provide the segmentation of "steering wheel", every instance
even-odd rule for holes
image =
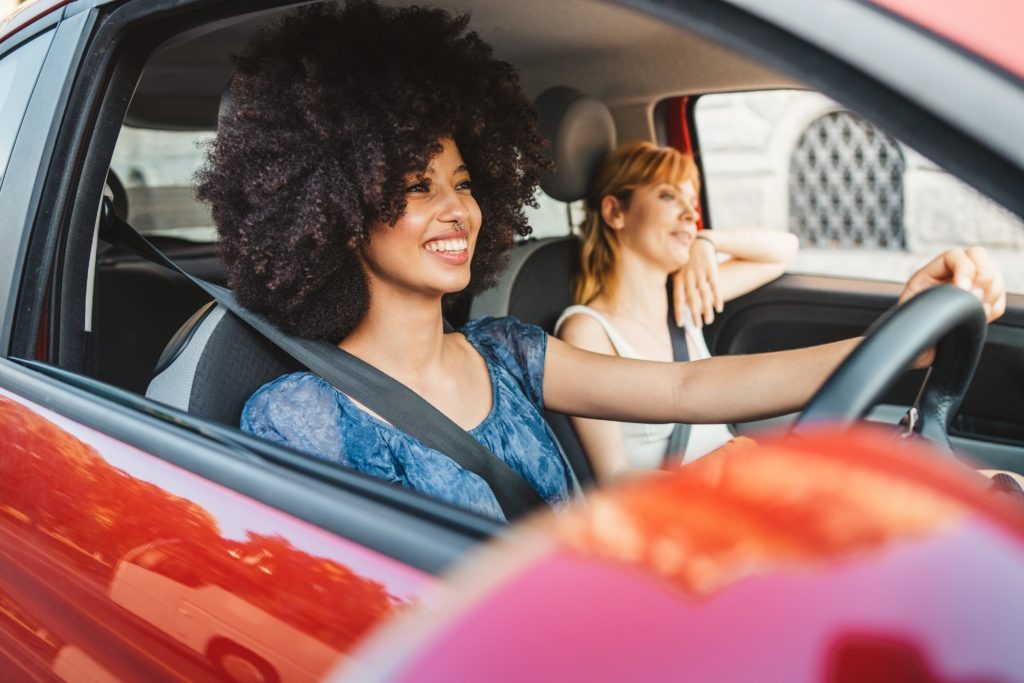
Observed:
[[[912,411],[918,414],[908,427],[952,454],[948,428],[969,386],[980,357],[986,333],[986,321],[982,306],[975,297],[949,284],[929,289],[887,313],[869,329],[864,340],[831,375],[808,403],[795,422],[792,431],[797,434],[808,432],[823,423],[846,428],[864,416],[885,394],[919,355],[932,346],[936,346],[935,359]]]

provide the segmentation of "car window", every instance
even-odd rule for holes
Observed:
[[[53,36],[53,31],[49,31],[0,58],[0,183],[6,171],[12,149],[41,66]]]
[[[791,231],[800,236],[801,252],[789,272],[901,281],[934,254],[947,247],[982,244],[1001,266],[1010,292],[1024,293],[1024,270],[1019,267],[1024,251],[1024,222],[861,117],[818,93],[795,90],[763,91],[706,95],[697,99],[694,112],[707,194],[706,217],[713,228],[726,229],[755,226]]]
[[[144,129],[125,126],[121,131],[112,160],[111,167],[126,191],[127,219],[140,233],[180,238],[196,242],[212,242],[216,240],[216,233],[208,208],[194,198],[194,174],[203,165],[204,147],[214,136],[213,131],[173,131]]]
[[[531,238],[542,238],[566,236],[571,232],[571,227],[579,226],[582,222],[585,210],[583,200],[567,204],[550,196],[538,188],[535,198],[538,204],[537,208],[526,207],[525,212],[529,224],[532,229]]]

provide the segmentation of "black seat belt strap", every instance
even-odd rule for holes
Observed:
[[[188,274],[105,206],[109,213],[103,222],[102,238],[106,241],[128,247],[146,259],[180,273],[222,305],[284,351],[337,388],[405,433],[449,457],[463,468],[477,474],[489,485],[507,519],[513,520],[546,503],[523,477],[444,414],[412,390],[359,358],[327,342],[309,340],[285,334],[270,322],[238,304],[229,290]]]
[[[665,465],[677,465],[682,462],[691,432],[692,426],[688,424],[676,423],[670,435],[665,456]],[[689,361],[689,355],[685,329],[676,325],[673,313],[674,306],[670,285],[668,321],[674,362]]]

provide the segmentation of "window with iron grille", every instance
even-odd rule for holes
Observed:
[[[903,223],[904,209],[904,157],[897,142],[863,119],[849,112],[839,111],[824,115],[810,124],[800,137],[791,157],[789,176],[789,208],[790,228],[806,246],[906,249],[906,236]]]

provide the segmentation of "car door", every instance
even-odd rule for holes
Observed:
[[[113,8],[89,2],[59,6],[0,45],[0,73],[15,73],[20,113],[5,99],[2,129],[11,157],[0,191],[0,290],[7,294],[0,302],[0,628],[0,677],[22,680],[316,680],[341,661],[361,635],[416,599],[435,582],[434,576],[495,528],[492,524],[445,506],[174,411],[89,376],[82,352],[85,311],[91,235],[117,126],[96,112],[124,106],[135,81],[126,60],[148,40],[139,33],[173,3],[125,3]]]

